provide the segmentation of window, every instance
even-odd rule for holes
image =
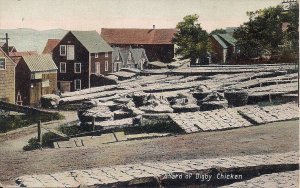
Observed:
[[[76,79],[75,81],[74,79],[74,89],[77,90],[81,90],[81,80],[80,79]]]
[[[49,79],[47,80],[42,81],[42,86],[43,88],[48,87],[50,87],[50,83]]]
[[[60,56],[66,56],[66,45],[60,45]]]
[[[75,63],[74,66],[74,72],[77,73],[81,73],[81,63]]]
[[[105,61],[105,71],[108,71],[108,61]]]
[[[6,65],[5,58],[0,58],[0,69],[5,69],[6,67]]]
[[[100,62],[96,62],[95,65],[95,72],[96,74],[100,74]]]
[[[74,45],[67,45],[67,60],[74,60],[75,54],[75,50]]]
[[[98,58],[98,53],[95,53],[95,58]]]
[[[108,57],[108,52],[105,52],[105,57]]]
[[[66,63],[64,62],[60,62],[60,73],[66,73]]]

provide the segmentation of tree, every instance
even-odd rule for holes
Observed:
[[[272,55],[280,55],[283,50],[287,50],[286,46],[290,46],[292,48],[297,49],[298,39],[298,30],[295,28],[298,28],[298,9],[299,10],[298,5],[293,7],[287,12],[285,11],[282,6],[271,7],[253,12],[246,12],[249,17],[249,21],[240,26],[234,33],[234,36],[237,40],[237,45],[239,49],[240,53],[240,57],[246,58],[250,58],[262,56],[265,52],[269,52]],[[289,23],[288,29],[286,32],[282,30],[282,24],[285,22]]]
[[[179,22],[176,27],[178,31],[175,35],[172,41],[178,46],[176,53],[177,54],[181,55],[183,59],[190,58],[191,62],[195,62],[197,58],[198,58],[202,57],[206,55],[208,50],[209,50],[208,37],[208,33],[204,30],[203,30],[198,22],[198,20],[199,16],[195,14],[193,15],[188,15],[183,18],[183,21]]]
[[[210,35],[217,34],[226,34],[227,33],[226,30],[222,29],[216,29],[212,31],[211,30]]]

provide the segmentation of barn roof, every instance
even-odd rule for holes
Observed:
[[[56,70],[58,69],[56,65],[52,59],[51,55],[49,54],[43,54],[41,55],[27,55],[23,56],[23,59],[27,65],[31,72],[40,72]]]
[[[227,46],[223,41],[218,35],[212,35],[212,36],[223,48],[227,48]]]
[[[118,28],[120,29],[113,28],[115,29],[109,28],[102,28],[101,31],[101,35],[108,43],[113,44],[172,44],[172,39],[177,31],[176,29],[140,29]]]
[[[234,38],[229,34],[218,34],[221,38],[230,44],[234,46],[235,46],[235,45],[237,41],[235,38]]]
[[[81,43],[90,53],[108,52],[113,51],[113,50],[107,42],[95,31],[70,31]]]
[[[60,39],[48,39],[48,40],[44,49],[42,53],[43,54],[52,54],[53,49],[57,46],[60,41]]]

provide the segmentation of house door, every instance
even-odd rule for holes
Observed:
[[[31,82],[30,91],[30,105],[38,105],[40,101],[42,94],[41,95],[42,91],[42,86],[41,82],[33,82],[32,84]]]

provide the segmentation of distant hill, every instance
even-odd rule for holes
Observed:
[[[8,33],[9,38],[9,45],[12,45],[16,47],[17,51],[36,51],[40,53],[42,52],[45,46],[48,39],[61,39],[67,32],[67,30],[59,29],[53,29],[49,30],[39,31],[32,29],[24,28],[21,28],[17,29],[0,29],[0,38],[4,38],[5,37],[5,33]],[[0,40],[4,42],[6,41],[4,40]]]

